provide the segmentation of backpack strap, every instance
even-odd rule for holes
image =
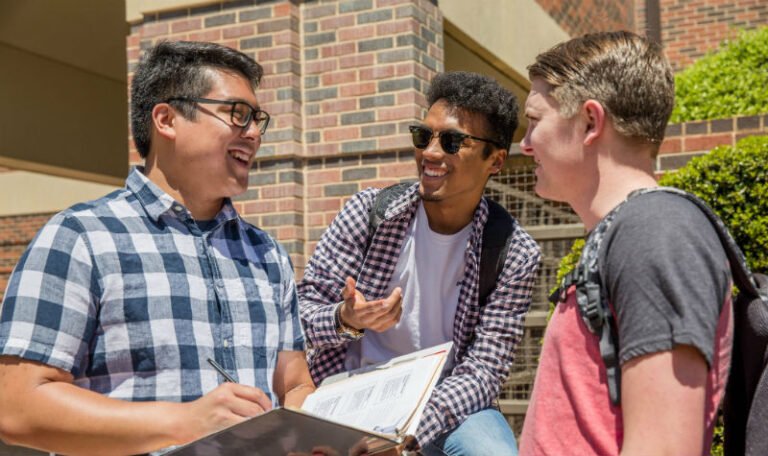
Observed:
[[[483,230],[481,251],[478,302],[481,307],[485,305],[488,297],[495,288],[504,266],[515,226],[515,221],[506,209],[494,201],[486,198],[489,211],[487,220]]]
[[[483,231],[480,261],[479,305],[484,306],[488,296],[495,288],[498,278],[502,271],[514,230],[515,222],[507,210],[494,201],[486,198],[488,204],[489,214]],[[369,248],[375,232],[380,224],[384,219],[386,211],[392,202],[401,196],[413,184],[409,183],[398,183],[381,190],[375,197],[369,213],[368,234],[366,246],[366,253]]]
[[[549,298],[554,304],[564,301],[567,288],[576,284],[576,297],[582,319],[589,330],[600,337],[600,353],[606,367],[609,395],[612,403],[617,406],[620,401],[620,371],[618,363],[618,339],[614,316],[609,307],[602,285],[597,262],[601,241],[622,207],[632,198],[643,194],[662,191],[683,197],[694,203],[707,217],[714,227],[723,246],[729,261],[735,285],[743,292],[753,297],[760,296],[757,285],[747,265],[743,254],[722,221],[706,203],[697,196],[676,188],[668,187],[657,187],[633,191],[627,198],[609,213],[590,234],[586,242],[577,267],[563,278],[559,287]]]

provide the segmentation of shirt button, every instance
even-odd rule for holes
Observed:
[[[224,347],[227,348],[229,347],[229,342],[226,338],[223,343]]]
[[[180,212],[184,209],[179,205],[173,205],[172,209],[176,212]]]

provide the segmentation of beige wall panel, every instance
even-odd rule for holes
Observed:
[[[0,216],[58,212],[74,204],[95,199],[114,190],[118,187],[35,173],[20,171],[0,173],[0,193],[10,197],[0,199]]]
[[[0,157],[22,162],[41,163],[54,167],[123,179],[127,172],[128,138],[126,88],[124,83],[43,57],[0,43],[0,72],[0,147]]]
[[[567,40],[570,36],[533,0],[484,0],[478,1],[456,0],[439,0],[439,6],[444,15],[445,19],[488,51],[492,55],[485,58],[498,58],[502,64],[510,67],[517,74],[510,77],[527,78],[527,66],[532,63],[536,55],[561,41]],[[446,32],[450,34],[450,28],[446,26]]]

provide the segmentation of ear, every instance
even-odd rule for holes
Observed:
[[[584,145],[590,145],[601,136],[605,127],[606,117],[606,113],[604,108],[600,102],[590,99],[583,103],[582,110],[586,123],[585,130]]]
[[[505,161],[508,153],[507,150],[496,148],[491,156],[490,174],[493,175],[500,173],[504,166]]]
[[[152,110],[152,120],[154,127],[158,134],[167,139],[171,140],[175,140],[176,136],[176,132],[177,112],[167,103],[157,103]]]

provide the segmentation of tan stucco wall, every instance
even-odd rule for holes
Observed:
[[[532,63],[536,55],[561,41],[567,40],[570,36],[533,0],[486,0],[478,1],[456,0],[440,0],[439,5],[446,21],[446,33],[453,35],[467,35],[489,53],[483,57],[500,66],[508,66],[515,74],[508,75],[521,83],[527,78],[527,66]],[[463,36],[455,36],[460,42]],[[500,62],[493,62],[496,58]]]
[[[107,194],[118,187],[107,185],[23,171],[11,171],[0,173],[0,190],[5,196],[0,199],[0,216],[56,212],[64,209],[76,203],[91,200]]]

